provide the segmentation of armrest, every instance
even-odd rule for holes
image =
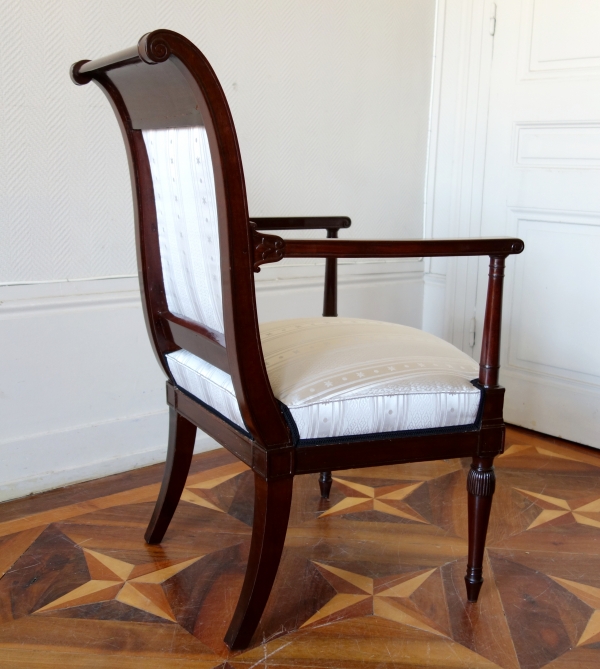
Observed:
[[[477,238],[426,240],[341,240],[333,238],[322,240],[304,240],[284,239],[279,236],[261,233],[254,230],[254,254],[253,265],[255,271],[260,271],[260,265],[273,262],[277,262],[285,257],[290,258],[405,258],[451,256],[476,256],[485,255],[502,257],[521,253],[525,247],[523,241],[517,238]]]
[[[260,233],[254,231],[254,269],[259,272],[261,264],[280,261],[283,257],[356,258],[403,258],[453,256],[490,256],[490,268],[480,364],[479,382],[486,388],[493,389],[498,387],[502,298],[505,259],[508,255],[521,253],[524,249],[524,242],[517,238],[478,238],[427,240],[341,240],[337,239],[315,240],[285,240],[275,235]]]
[[[467,238],[463,239],[419,240],[339,240],[335,239],[319,240],[283,240],[283,257],[311,257],[328,258],[333,257],[356,258],[387,258],[451,256],[468,256],[491,255],[504,256],[521,253],[525,247],[522,240],[514,238]]]
[[[342,228],[348,228],[352,225],[349,217],[339,216],[333,217],[283,217],[257,218],[253,217],[249,220],[255,224],[255,230],[276,230],[315,229],[338,230]]]

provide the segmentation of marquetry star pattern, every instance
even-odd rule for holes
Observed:
[[[407,504],[404,500],[424,483],[423,481],[415,483],[402,483],[378,487],[374,487],[337,477],[332,478],[346,495],[345,498],[320,515],[320,518],[337,515],[342,515],[367,511],[376,511],[419,523],[430,524],[424,518]]]
[[[447,621],[433,619],[420,609],[418,602],[412,599],[416,592],[430,579],[437,569],[429,569],[375,579],[319,562],[312,561],[324,577],[337,591],[334,596],[301,626],[306,627],[319,623],[323,624],[351,617],[373,615],[441,636],[448,636]]]
[[[534,519],[526,529],[529,530],[561,518],[565,520],[569,518],[580,524],[598,528],[600,528],[600,498],[580,502],[555,497],[518,488],[514,488],[521,494],[533,502],[542,509],[541,513]]]
[[[64,609],[89,604],[114,600],[161,618],[174,622],[175,618],[161,585],[170,578],[197,562],[202,556],[180,561],[170,561],[167,565],[157,569],[155,563],[135,565],[89,549],[83,549],[91,579],[87,582],[39,609],[35,613]]]

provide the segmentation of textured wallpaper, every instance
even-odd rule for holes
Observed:
[[[348,234],[356,237],[421,236],[435,0],[129,0],[0,0],[3,34],[0,44],[0,283],[57,280],[135,274],[136,268],[129,179],[122,139],[108,102],[95,86],[75,87],[67,76],[70,63],[83,58],[91,59],[134,45],[143,33],[160,27],[179,31],[197,44],[211,62],[228,96],[239,136],[247,181],[250,211],[253,215],[349,215],[354,223]]]

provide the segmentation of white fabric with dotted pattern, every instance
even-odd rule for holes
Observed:
[[[475,422],[482,394],[469,382],[478,376],[478,365],[468,356],[450,344],[428,333],[402,325],[359,319],[335,318],[281,320],[263,324],[260,328],[266,367],[275,396],[288,407],[297,425],[301,440],[466,425]],[[209,378],[212,366],[187,352],[180,351],[166,356],[177,383],[207,403]],[[218,384],[227,398],[235,398],[231,377],[217,369]],[[183,376],[178,370],[183,355],[188,368],[195,367],[197,372]],[[239,409],[235,415],[218,410],[242,427]],[[213,374],[209,391],[214,395],[216,378]],[[221,399],[219,406],[229,406],[229,400]]]
[[[160,253],[167,303],[171,313],[195,321],[221,333],[224,332],[217,211],[213,169],[205,127],[190,127],[142,131],[150,162],[156,205]]]
[[[468,356],[450,344],[432,335],[410,327],[377,321],[342,318],[318,318],[281,321],[261,325],[261,336],[267,371],[275,396],[290,409],[302,439],[307,439],[464,425],[475,422],[480,400],[480,391],[469,382],[478,375],[478,365]]]

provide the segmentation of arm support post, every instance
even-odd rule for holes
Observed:
[[[500,256],[490,255],[489,276],[481,354],[479,380],[482,385],[487,388],[498,386],[501,328],[503,284],[506,255]]]
[[[324,317],[337,317],[337,258],[326,258],[325,263],[325,273],[324,292],[323,313]],[[330,228],[327,231],[327,238],[337,238],[338,230]]]

